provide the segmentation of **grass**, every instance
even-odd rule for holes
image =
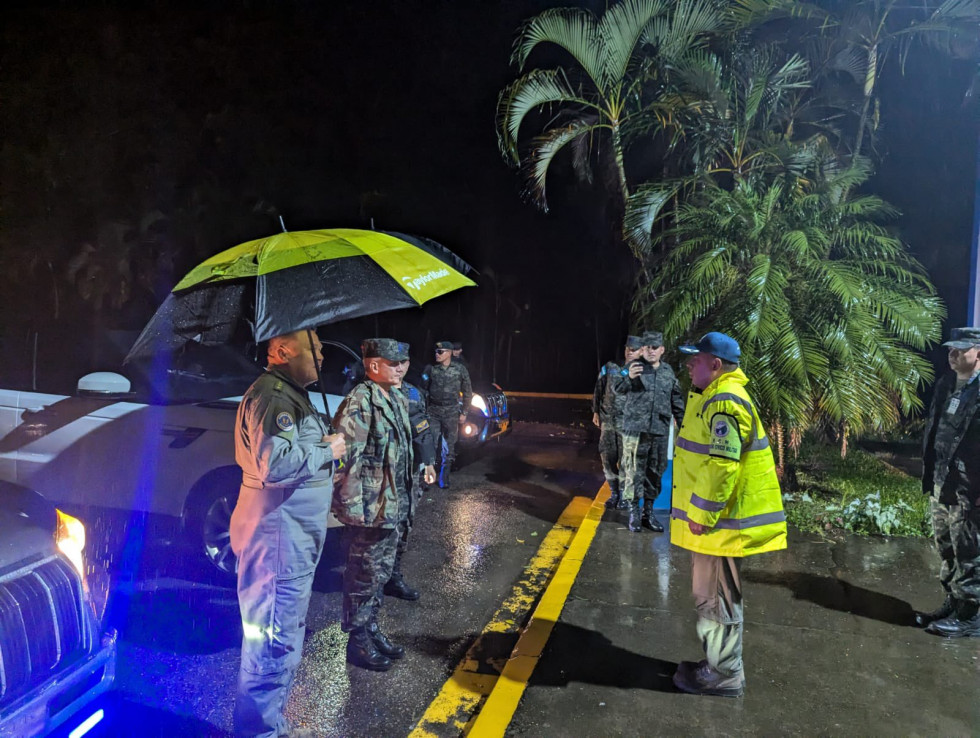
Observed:
[[[841,459],[839,448],[813,441],[805,441],[796,459],[789,463],[784,501],[789,522],[803,531],[824,533],[845,531],[865,535],[888,535],[918,537],[930,536],[932,532],[928,497],[922,494],[919,480],[882,461],[872,454],[852,447],[846,458]]]

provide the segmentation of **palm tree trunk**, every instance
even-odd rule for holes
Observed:
[[[855,146],[852,158],[860,156],[865,132],[867,125],[869,115],[870,105],[874,91],[877,73],[877,44],[873,44],[868,51],[867,68],[864,86],[864,97],[861,114],[859,120]]]

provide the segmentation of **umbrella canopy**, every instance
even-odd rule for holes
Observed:
[[[220,345],[241,338],[260,342],[277,335],[383,311],[418,306],[431,299],[475,283],[466,276],[473,268],[449,250],[429,239],[392,232],[343,229],[282,233],[236,246],[210,258],[191,270],[177,285],[151,319],[128,354],[126,361],[178,348],[191,341],[206,345]]]

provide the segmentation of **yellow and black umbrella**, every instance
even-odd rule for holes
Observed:
[[[429,239],[392,232],[345,229],[285,232],[239,245],[213,256],[192,269],[179,283],[151,319],[128,354],[127,361],[194,342],[204,345],[221,345],[242,338],[260,342],[277,335],[370,314],[419,305],[444,294],[476,283],[466,276],[473,268],[449,250]]]

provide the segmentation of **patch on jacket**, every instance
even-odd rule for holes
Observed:
[[[289,413],[284,411],[279,413],[276,417],[276,425],[282,430],[286,432],[292,431],[295,425],[293,417]]]
[[[739,460],[741,456],[741,442],[737,420],[732,416],[719,413],[713,416],[711,420],[711,441],[709,451],[709,455],[732,460]]]
[[[416,432],[421,433],[429,428],[428,420],[424,419],[415,425]]]

